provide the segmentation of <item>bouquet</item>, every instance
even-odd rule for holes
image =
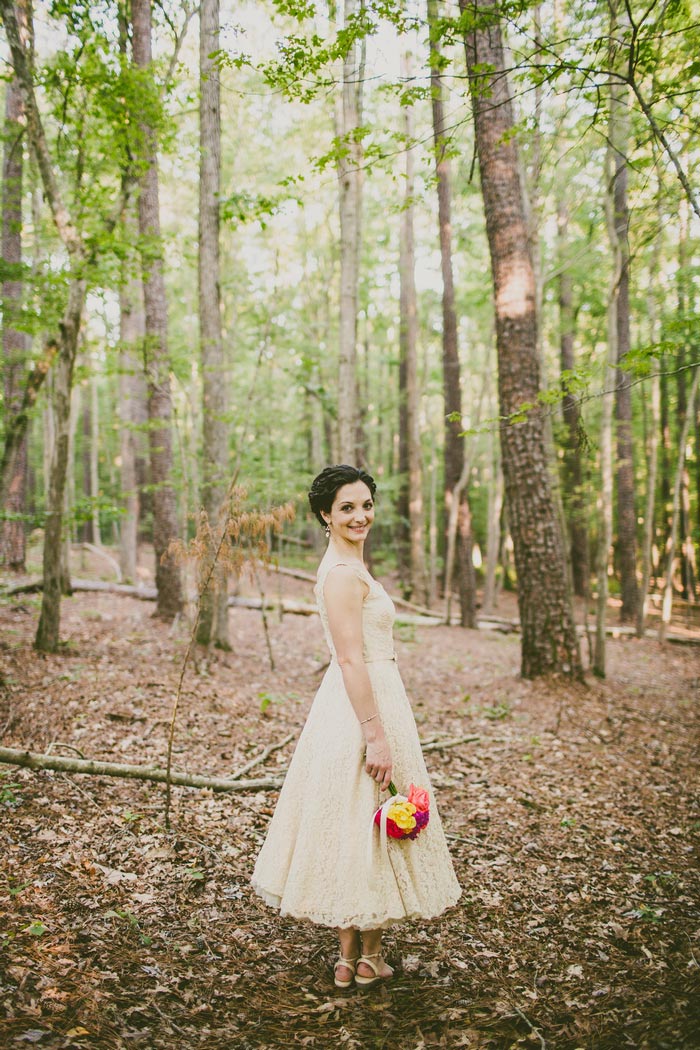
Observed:
[[[411,784],[407,796],[400,794],[392,780],[388,788],[391,797],[374,813],[373,824],[379,825],[383,840],[385,835],[397,839],[415,839],[429,822],[429,796],[426,790]]]

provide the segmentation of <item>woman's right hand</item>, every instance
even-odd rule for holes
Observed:
[[[392,760],[391,751],[383,731],[367,741],[366,748],[365,770],[372,778],[376,780],[382,790],[387,790],[392,777]]]

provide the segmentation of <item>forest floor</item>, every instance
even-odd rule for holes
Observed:
[[[700,833],[696,759],[700,718],[700,649],[628,638],[609,641],[608,678],[576,685],[560,680],[530,682],[519,679],[519,635],[456,628],[401,626],[396,649],[423,740],[479,738],[426,755],[462,888],[462,902],[435,922],[394,927],[386,936],[386,955],[397,971],[391,984],[341,993],[333,987],[334,932],[279,917],[252,894],[248,880],[277,796],[272,791],[229,794],[175,788],[171,830],[165,830],[163,786],[132,781],[0,768],[0,1046],[236,1050],[289,1047],[410,1050],[444,1047],[689,1050],[700,1047],[700,880],[696,850]],[[78,594],[63,602],[61,654],[41,658],[31,649],[39,599],[25,595],[0,601],[0,730],[3,745],[131,763],[163,764],[172,704],[188,633],[185,621],[171,628],[152,618],[153,604],[107,594]],[[234,652],[199,658],[187,674],[175,741],[175,766],[191,772],[228,775],[268,746],[299,732],[328,656],[317,617],[270,615],[270,640],[276,666],[271,670],[259,612],[237,608],[230,613]],[[293,741],[249,773],[278,775],[289,762]],[[284,578],[285,595],[311,600],[310,585]],[[515,608],[505,595],[499,612],[513,616]]]

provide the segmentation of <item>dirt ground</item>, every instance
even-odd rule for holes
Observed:
[[[386,956],[396,968],[395,979],[383,987],[339,993],[332,985],[333,932],[279,917],[251,894],[248,879],[275,802],[275,791],[223,794],[184,788],[174,790],[171,831],[165,829],[162,785],[0,767],[0,1046],[237,1050],[290,1047],[425,1050],[432,1047],[677,1050],[700,1047],[700,946],[697,759],[700,694],[700,648],[627,638],[609,641],[609,677],[580,684],[520,680],[518,635],[456,628],[399,626],[396,650],[423,741],[479,738],[426,754],[464,896],[458,906],[433,923],[397,926],[386,935]],[[79,594],[63,602],[61,655],[40,658],[31,648],[39,603],[34,595],[0,601],[0,725],[2,745],[121,762],[162,765],[177,678],[188,635],[187,623],[166,626],[152,618],[153,606],[125,596]],[[232,653],[199,656],[186,678],[175,740],[176,768],[225,776],[301,727],[327,658],[318,618],[270,614],[269,633],[276,669],[271,670],[259,611],[231,611]],[[250,772],[277,776],[289,762],[292,741]],[[285,579],[284,594],[310,600],[309,585]]]

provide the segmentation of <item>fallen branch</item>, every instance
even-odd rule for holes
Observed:
[[[264,761],[274,752],[282,748],[294,739],[294,734],[291,733],[281,741],[275,744],[269,745],[258,755],[253,758],[236,771],[230,775],[231,780],[236,780],[256,765]]]
[[[317,612],[317,606],[313,603],[307,603],[286,599],[279,600],[274,598],[264,597],[264,609],[279,609],[283,613],[288,613],[311,616]],[[263,600],[258,598],[239,596],[233,596],[228,599],[228,607],[238,607],[258,610],[263,608]]]
[[[103,558],[108,561],[114,571],[117,583],[121,583],[122,579],[121,569],[119,564],[107,551],[100,547],[88,542],[84,542],[80,545],[83,549]]]
[[[171,770],[169,778],[167,770],[158,768],[126,764],[68,758],[25,751],[9,748],[0,748],[0,764],[12,765],[24,768],[50,770],[69,773],[96,775],[165,783],[169,780],[172,785],[199,788],[206,788],[220,792],[235,792],[251,790],[279,789],[283,781],[279,779],[234,780],[230,778],[211,777],[193,774],[188,774]]]
[[[80,579],[73,579],[70,584],[73,592],[102,592],[119,594],[147,601],[157,600],[156,588]],[[310,616],[317,612],[316,604],[287,599],[278,599],[265,597],[265,608],[280,609],[283,613]],[[428,615],[397,614],[395,623],[400,624],[429,627],[434,626],[444,626],[445,620],[436,613],[428,611]],[[478,616],[478,628],[509,633],[520,631],[519,621],[489,616]],[[676,632],[666,632],[666,641],[683,645],[700,646],[700,634],[680,634]],[[228,599],[229,607],[261,609],[261,598],[233,596]],[[42,590],[43,581],[37,580],[2,591],[7,596],[32,593]],[[606,635],[615,638],[625,636],[636,636],[636,627],[609,624],[606,628]],[[644,637],[656,640],[657,636],[656,630],[649,628],[644,633]],[[582,635],[585,631],[585,625],[578,624],[577,631]],[[459,624],[459,618],[452,617],[451,624]],[[393,599],[396,604],[407,604],[398,599]]]
[[[469,735],[441,741],[435,741],[421,744],[423,752],[435,750],[441,750],[453,747],[463,743],[470,743],[480,741],[480,736],[476,735]]]

